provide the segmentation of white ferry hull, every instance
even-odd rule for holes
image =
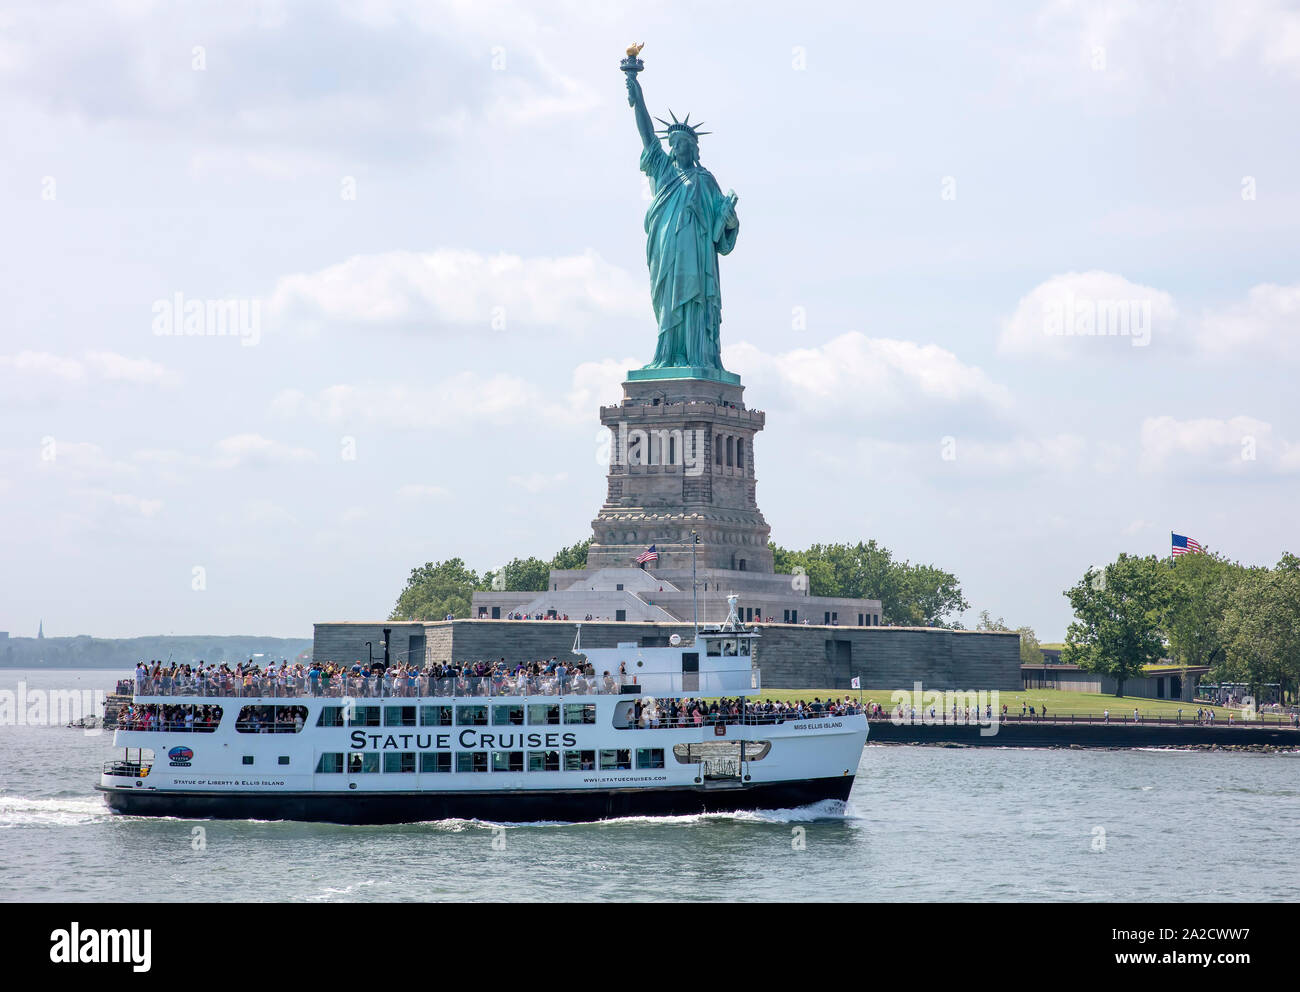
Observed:
[[[841,776],[801,781],[695,785],[651,788],[472,792],[268,793],[152,791],[102,787],[109,806],[121,814],[193,818],[314,821],[350,824],[388,824],[456,819],[476,819],[496,822],[593,821],[618,817],[687,815],[748,810],[797,808],[828,800],[847,801],[855,776]]]

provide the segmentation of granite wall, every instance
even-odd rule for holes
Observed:
[[[910,688],[918,680],[927,688],[1020,690],[1022,686],[1017,633],[952,631],[938,628],[854,627],[811,625],[757,624],[761,636],[755,661],[762,671],[762,684],[769,688],[849,688],[851,677],[861,676],[863,688],[884,689]],[[315,625],[314,658],[344,662],[367,659],[366,640],[379,644],[383,627],[393,628],[391,655],[394,660],[406,661],[411,636],[423,633],[425,657],[428,662],[495,660],[504,658],[508,663],[569,656],[578,624],[562,621],[459,620],[424,623],[320,623]],[[620,642],[635,642],[645,646],[665,645],[672,632],[690,638],[691,624],[591,622],[581,624],[584,647],[613,647]]]

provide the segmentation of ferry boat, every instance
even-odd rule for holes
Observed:
[[[613,648],[582,648],[580,624],[572,651],[582,667],[576,674],[502,679],[421,677],[410,684],[393,684],[381,674],[323,685],[318,681],[252,686],[149,682],[136,690],[136,710],[168,715],[155,724],[118,726],[114,740],[124,757],[105,764],[98,787],[112,809],[124,814],[194,818],[238,818],[372,824],[475,818],[497,822],[588,821],[619,817],[792,808],[849,797],[869,728],[862,711],[766,714],[744,704],[740,715],[699,722],[666,719],[672,699],[750,699],[761,691],[761,673],[754,663],[758,632],[740,623],[734,610],[727,622],[658,648],[622,642]]]

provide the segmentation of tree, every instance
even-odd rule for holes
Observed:
[[[487,572],[483,574],[478,588],[482,590],[541,591],[548,589],[550,564],[534,557],[524,559],[514,558],[498,572]]]
[[[1099,573],[1090,567],[1079,583],[1065,592],[1077,619],[1069,625],[1062,660],[1116,679],[1116,696],[1122,696],[1125,681],[1141,673],[1144,667],[1159,660],[1163,656],[1164,647],[1160,622],[1166,606],[1167,589],[1159,571],[1165,567],[1155,556],[1137,557],[1122,553]]]
[[[777,573],[793,573],[798,566],[808,577],[808,592],[815,596],[833,596],[881,600],[882,621],[890,624],[948,626],[947,615],[969,608],[955,576],[932,565],[916,565],[896,561],[889,550],[872,540],[855,544],[815,544],[804,551],[791,551],[770,543]]]
[[[1013,631],[1019,634],[1020,640],[1021,664],[1038,665],[1043,664],[1043,654],[1034,630],[1028,626],[1022,626]],[[1012,628],[1006,625],[1005,620],[1000,617],[994,620],[987,610],[982,610],[975,629],[981,631],[1011,632]]]
[[[480,586],[481,578],[458,557],[442,562],[429,562],[412,570],[390,616],[390,620],[442,620],[449,614],[458,618],[468,617],[470,610],[472,594]]]
[[[1028,626],[1021,626],[1017,630],[1020,636],[1020,646],[1021,664],[1040,665],[1044,663],[1044,655],[1034,629]]]
[[[1215,554],[1206,552],[1189,554],[1174,558],[1161,574],[1168,593],[1168,603],[1163,620],[1171,657],[1188,666],[1213,666],[1225,660],[1227,628],[1224,623],[1224,614],[1234,590],[1242,580],[1244,569]]]
[[[564,547],[553,557],[550,567],[554,569],[566,570],[585,569],[588,551],[592,540],[589,538],[570,547]]]
[[[903,562],[899,601],[894,608],[898,615],[909,617],[913,625],[961,628],[959,622],[947,620],[949,614],[961,612],[969,608],[955,576],[932,565],[913,565]]]
[[[1278,683],[1284,692],[1294,690],[1300,679],[1300,558],[1287,552],[1274,569],[1252,568],[1247,570],[1232,592],[1224,612],[1225,662],[1220,670],[1230,679],[1249,683],[1254,691],[1263,684]]]

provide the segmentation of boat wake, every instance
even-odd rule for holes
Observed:
[[[80,826],[108,819],[112,815],[100,798],[42,798],[36,799],[10,795],[0,795],[0,829],[37,826]]]
[[[788,809],[732,811],[676,815],[642,815],[612,818],[596,821],[575,821],[545,820],[522,822],[501,822],[477,819],[450,819],[425,822],[409,825],[452,832],[460,832],[476,829],[494,830],[499,829],[572,828],[609,827],[635,825],[686,825],[709,822],[769,823],[776,824],[813,822],[846,819],[846,801],[829,799],[801,807]]]

